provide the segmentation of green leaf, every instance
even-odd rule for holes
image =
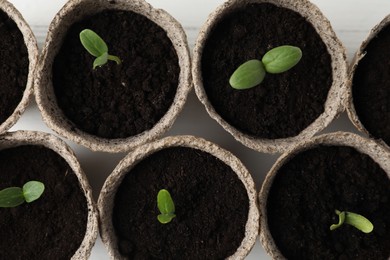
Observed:
[[[273,74],[285,72],[295,66],[300,60],[302,56],[302,52],[300,48],[293,46],[287,45],[283,45],[285,46],[280,46],[272,49],[265,54],[262,59],[265,69],[269,73],[273,73]]]
[[[108,57],[108,53],[106,53],[108,52],[104,53],[100,56],[95,59],[93,63],[93,68],[94,70],[97,66],[101,66],[107,63]]]
[[[242,89],[246,89],[254,87],[262,82],[265,76],[265,71],[264,66],[262,62],[258,60],[249,60],[238,67],[234,72],[230,78],[229,81],[230,84],[233,88],[241,90]]]
[[[158,221],[163,224],[166,224],[172,221],[173,218],[177,216],[176,215],[171,213],[172,214],[159,214],[157,217]]]
[[[23,185],[23,195],[27,203],[29,203],[38,199],[43,193],[45,189],[45,187],[43,183],[36,181],[29,181]]]
[[[121,62],[120,58],[116,56],[108,54],[108,49],[107,45],[101,37],[93,31],[89,29],[84,29],[84,30],[80,32],[80,40],[85,49],[92,55],[96,57],[96,58],[93,63],[93,68],[94,70],[97,66],[101,66],[107,63],[108,59],[114,61],[118,64],[122,63]]]
[[[97,34],[93,31],[89,29],[84,29],[80,34],[80,40],[85,49],[92,55],[96,57],[101,57],[104,53],[108,53],[108,48],[106,44],[102,38]]]
[[[361,231],[365,233],[369,233],[373,231],[373,225],[368,219],[363,216],[362,215],[350,212],[346,212],[345,211],[346,215],[345,223],[353,226]]]
[[[0,207],[5,207],[3,208],[10,207],[15,207],[21,205],[25,201],[22,190],[20,187],[10,187],[0,191]]]
[[[175,206],[170,194],[167,190],[163,189],[161,190],[160,190],[157,196],[157,205],[159,210],[161,214],[160,213],[157,217],[158,221],[163,224],[169,223],[176,215],[174,214],[175,210]]]
[[[175,212],[175,208],[174,203],[169,192],[167,190],[163,189],[161,190],[160,190],[157,196],[157,204],[158,208],[162,214],[170,214]]]

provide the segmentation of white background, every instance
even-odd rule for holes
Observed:
[[[243,161],[251,173],[259,190],[266,174],[279,155],[268,155],[252,151],[237,142],[209,117],[204,108],[197,99],[194,91],[192,91],[184,108],[171,130],[166,135],[190,134],[203,137],[218,144],[224,148],[232,152]],[[336,33],[347,49],[348,59],[351,60],[352,56],[368,33],[370,29],[390,12],[390,1],[386,0],[312,0],[330,21]],[[223,2],[222,0],[149,0],[154,7],[165,9],[181,23],[187,32],[189,44],[192,49],[200,27],[204,22],[210,12]],[[104,181],[119,161],[123,158],[125,154],[112,154],[90,151],[67,140],[74,150],[87,176],[94,191],[94,197],[97,198]],[[22,14],[33,29],[41,49],[44,41],[48,25],[58,10],[65,4],[66,0],[8,0],[13,3]],[[44,124],[35,103],[32,103],[19,121],[11,130],[38,130],[53,133]],[[338,130],[356,132],[344,113],[323,132],[332,132]],[[108,259],[108,255],[99,238],[94,248],[90,259],[95,260]],[[247,259],[251,260],[270,259],[257,242]]]

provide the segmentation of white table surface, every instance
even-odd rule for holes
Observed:
[[[251,173],[259,190],[266,174],[279,155],[268,155],[252,151],[236,141],[215,122],[210,118],[192,90],[184,109],[171,129],[166,135],[190,134],[205,138],[232,152],[243,161]],[[348,59],[350,60],[357,49],[372,27],[385,17],[390,11],[390,1],[386,0],[312,0],[330,21],[336,33],[347,49]],[[192,49],[200,27],[206,19],[209,13],[225,1],[219,0],[148,0],[153,6],[164,9],[181,22],[187,33],[190,47]],[[92,152],[67,140],[67,142],[74,150],[87,176],[94,191],[94,197],[97,198],[100,190],[106,178],[125,154],[111,154],[99,152]],[[45,37],[48,26],[53,17],[66,1],[62,0],[9,0],[20,11],[32,28],[38,40],[39,46],[41,47]],[[43,122],[34,102],[29,107],[19,121],[11,130],[36,130],[53,133]],[[357,132],[344,113],[321,133],[331,132],[340,130],[344,131]],[[95,260],[109,259],[106,251],[99,238],[98,238],[90,259]],[[258,241],[246,259],[250,260],[269,259]]]

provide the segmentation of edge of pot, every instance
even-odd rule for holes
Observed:
[[[356,52],[351,62],[349,69],[347,85],[347,89],[346,110],[349,118],[353,124],[360,132],[370,135],[369,131],[366,129],[360,120],[356,112],[353,99],[353,90],[352,92],[353,84],[353,78],[357,67],[360,61],[365,55],[364,50],[373,38],[375,38],[378,33],[385,27],[390,24],[390,15],[387,15],[385,18],[373,27]],[[388,146],[383,140],[379,141],[384,145]]]
[[[38,53],[39,53],[36,39],[30,27],[25,20],[20,12],[15,8],[13,4],[5,0],[0,0],[0,9],[8,15],[16,24],[23,36],[24,42],[26,46],[28,54],[29,65],[28,70],[28,74],[27,78],[26,87],[23,93],[22,99],[21,99],[11,115],[3,122],[0,125],[0,134],[4,133],[12,127],[19,119],[29,104],[31,98],[33,94],[34,73],[38,60]]]

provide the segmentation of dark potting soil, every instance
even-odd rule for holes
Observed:
[[[324,110],[324,104],[333,79],[331,65],[331,58],[323,42],[312,25],[296,12],[270,4],[248,4],[244,7],[224,16],[212,30],[205,44],[202,57],[202,72],[204,88],[212,105],[220,116],[228,123],[246,134],[262,138],[272,139],[289,137],[297,135],[314,121]],[[281,45],[293,45],[301,48],[303,55],[297,66],[282,74],[267,74],[264,80],[260,85],[248,90],[235,90],[229,84],[229,78],[238,66],[250,59],[261,59],[268,50]]]
[[[268,222],[272,236],[283,255],[289,259],[351,259],[372,260],[386,259],[390,258],[390,181],[379,165],[368,156],[360,153],[353,148],[340,146],[321,146],[300,153],[284,165],[279,171],[272,186],[267,203],[268,215]],[[334,231],[330,231],[330,225],[338,223],[338,217],[335,213],[336,209],[343,211],[349,211],[363,215],[373,223],[374,229],[371,233],[366,234],[349,225],[345,224]]]
[[[390,43],[390,26],[386,26],[375,38],[373,38],[365,49],[365,55],[359,63],[355,71],[353,79],[353,100],[355,109],[360,121],[369,132],[373,138],[381,139],[390,145],[390,77],[389,73],[390,69],[390,51],[388,47]]]
[[[72,25],[67,34],[60,50],[54,61],[53,68],[53,85],[58,104],[68,119],[84,132],[104,138],[124,138],[138,134],[152,128],[168,110],[172,103],[177,90],[179,70],[178,58],[171,42],[163,29],[143,16],[135,13],[115,10],[109,10],[94,15]],[[96,32],[108,44],[109,54],[118,56],[123,62],[119,65],[112,61],[95,70],[91,67],[95,58],[89,54],[80,43],[79,34],[82,30],[88,28]]]
[[[151,155],[136,165],[126,176],[118,189],[115,200],[113,214],[113,223],[119,239],[119,248],[121,253],[132,259],[224,259],[236,251],[245,235],[245,225],[247,220],[249,207],[248,197],[244,186],[230,167],[210,154],[195,149],[175,147],[162,150]],[[158,191],[164,188],[170,192],[176,207],[176,216],[169,224],[162,224],[156,219],[159,212],[156,202]]]
[[[87,203],[76,176],[64,159],[50,149],[44,147],[28,145],[0,151],[0,190],[12,186],[22,187],[25,183],[31,180],[42,181],[45,185],[45,191],[39,199],[30,203],[26,203],[14,208],[0,208],[0,228],[1,232],[0,249],[0,259],[27,259],[31,260],[54,259],[70,259],[79,247],[85,235],[87,222]]]
[[[4,122],[9,117],[10,117],[22,99],[23,93],[26,87],[29,67],[28,52],[22,34],[13,20],[4,12],[0,9],[0,33],[1,37],[0,44],[0,117],[0,124]]]

